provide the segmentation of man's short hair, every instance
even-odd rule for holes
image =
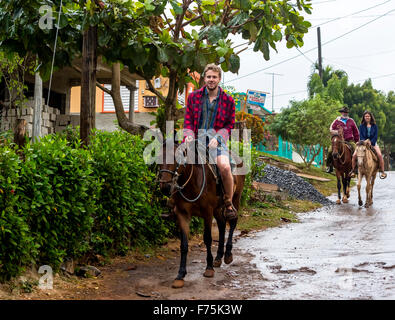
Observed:
[[[219,78],[221,78],[222,71],[220,67],[212,63],[207,65],[206,66],[204,70],[203,75],[204,76],[205,76],[207,71],[211,70],[212,71],[217,72],[219,74]]]

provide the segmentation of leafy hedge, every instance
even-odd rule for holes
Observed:
[[[61,135],[47,135],[38,143],[25,145],[23,162],[7,143],[0,146],[0,280],[6,280],[21,273],[24,267],[34,262],[38,264],[47,264],[56,270],[66,257],[77,258],[91,253],[110,254],[124,254],[132,246],[137,245],[159,243],[169,234],[169,228],[160,216],[161,208],[159,201],[153,194],[156,186],[154,182],[155,175],[145,164],[142,157],[145,144],[140,138],[121,131],[111,133],[96,131],[92,137],[89,148],[81,148],[77,133],[68,132]]]
[[[24,265],[32,262],[37,253],[35,245],[26,220],[26,215],[22,214],[22,210],[18,206],[19,201],[18,196],[18,189],[20,177],[21,162],[17,154],[9,146],[0,146],[0,239],[0,280],[6,280],[18,274]]]
[[[44,136],[39,143],[27,144],[23,150],[23,161],[12,147],[12,142],[0,143],[0,281],[16,276],[22,272],[25,266],[48,264],[56,271],[66,257],[75,259],[98,253],[103,255],[114,254],[124,254],[133,246],[161,244],[167,236],[178,234],[178,230],[173,222],[164,221],[160,216],[164,207],[162,198],[155,180],[156,170],[144,164],[143,153],[146,143],[140,138],[121,131],[110,132],[94,131],[88,148],[81,148],[78,131],[69,129],[62,134]],[[257,169],[256,164],[257,152],[247,149],[247,153],[252,152],[251,171],[246,180],[246,185],[243,195],[243,203],[247,200],[251,191],[251,176]],[[201,231],[202,221],[195,217],[191,224],[191,232]]]

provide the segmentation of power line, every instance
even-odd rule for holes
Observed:
[[[365,23],[343,34],[326,42],[323,43],[322,46],[328,44],[341,38],[373,22],[381,18],[394,11],[395,11],[395,9],[391,9],[393,10],[388,11],[380,16]],[[270,66],[253,72],[243,76],[232,79],[227,81],[227,83],[230,82],[244,78],[263,71],[274,67],[294,59],[300,57],[302,54],[297,55],[289,58]],[[315,47],[310,49],[303,52],[304,55],[305,54],[314,50],[318,48],[319,47]]]
[[[331,57],[331,59],[352,59],[359,58],[370,57],[379,55],[386,54],[390,53],[395,52],[395,49],[391,49],[393,50],[382,51],[374,53],[362,55],[355,56],[341,57]]]
[[[361,80],[355,81],[353,82],[360,82],[365,81],[370,79],[372,80],[382,78],[393,76],[395,75],[395,73],[389,73],[391,74],[387,74],[379,76],[367,78]]]
[[[347,67],[360,70],[366,72],[370,73],[374,73],[378,74],[375,72],[373,72],[369,70],[362,68],[354,66],[353,66],[346,64],[337,62],[332,59],[325,58],[325,60],[329,61],[338,65]]]
[[[344,16],[335,18],[329,21],[313,26],[311,27],[316,27],[324,25],[328,23],[349,17],[367,11],[385,4],[392,1],[393,0],[388,0],[384,2],[368,8],[352,13]]]

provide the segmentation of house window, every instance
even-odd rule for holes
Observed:
[[[158,98],[155,96],[144,96],[144,107],[148,108],[157,107],[158,107]]]

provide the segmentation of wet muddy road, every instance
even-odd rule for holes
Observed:
[[[251,262],[260,270],[264,280],[254,283],[259,292],[253,299],[395,299],[395,172],[390,172],[385,180],[376,179],[372,207],[367,209],[358,206],[357,187],[351,189],[350,203],[323,208],[317,211],[299,215],[300,222],[264,231],[238,241],[237,248],[255,255]],[[363,193],[362,198],[365,201],[365,182],[362,186]],[[335,196],[330,199],[337,200]]]

